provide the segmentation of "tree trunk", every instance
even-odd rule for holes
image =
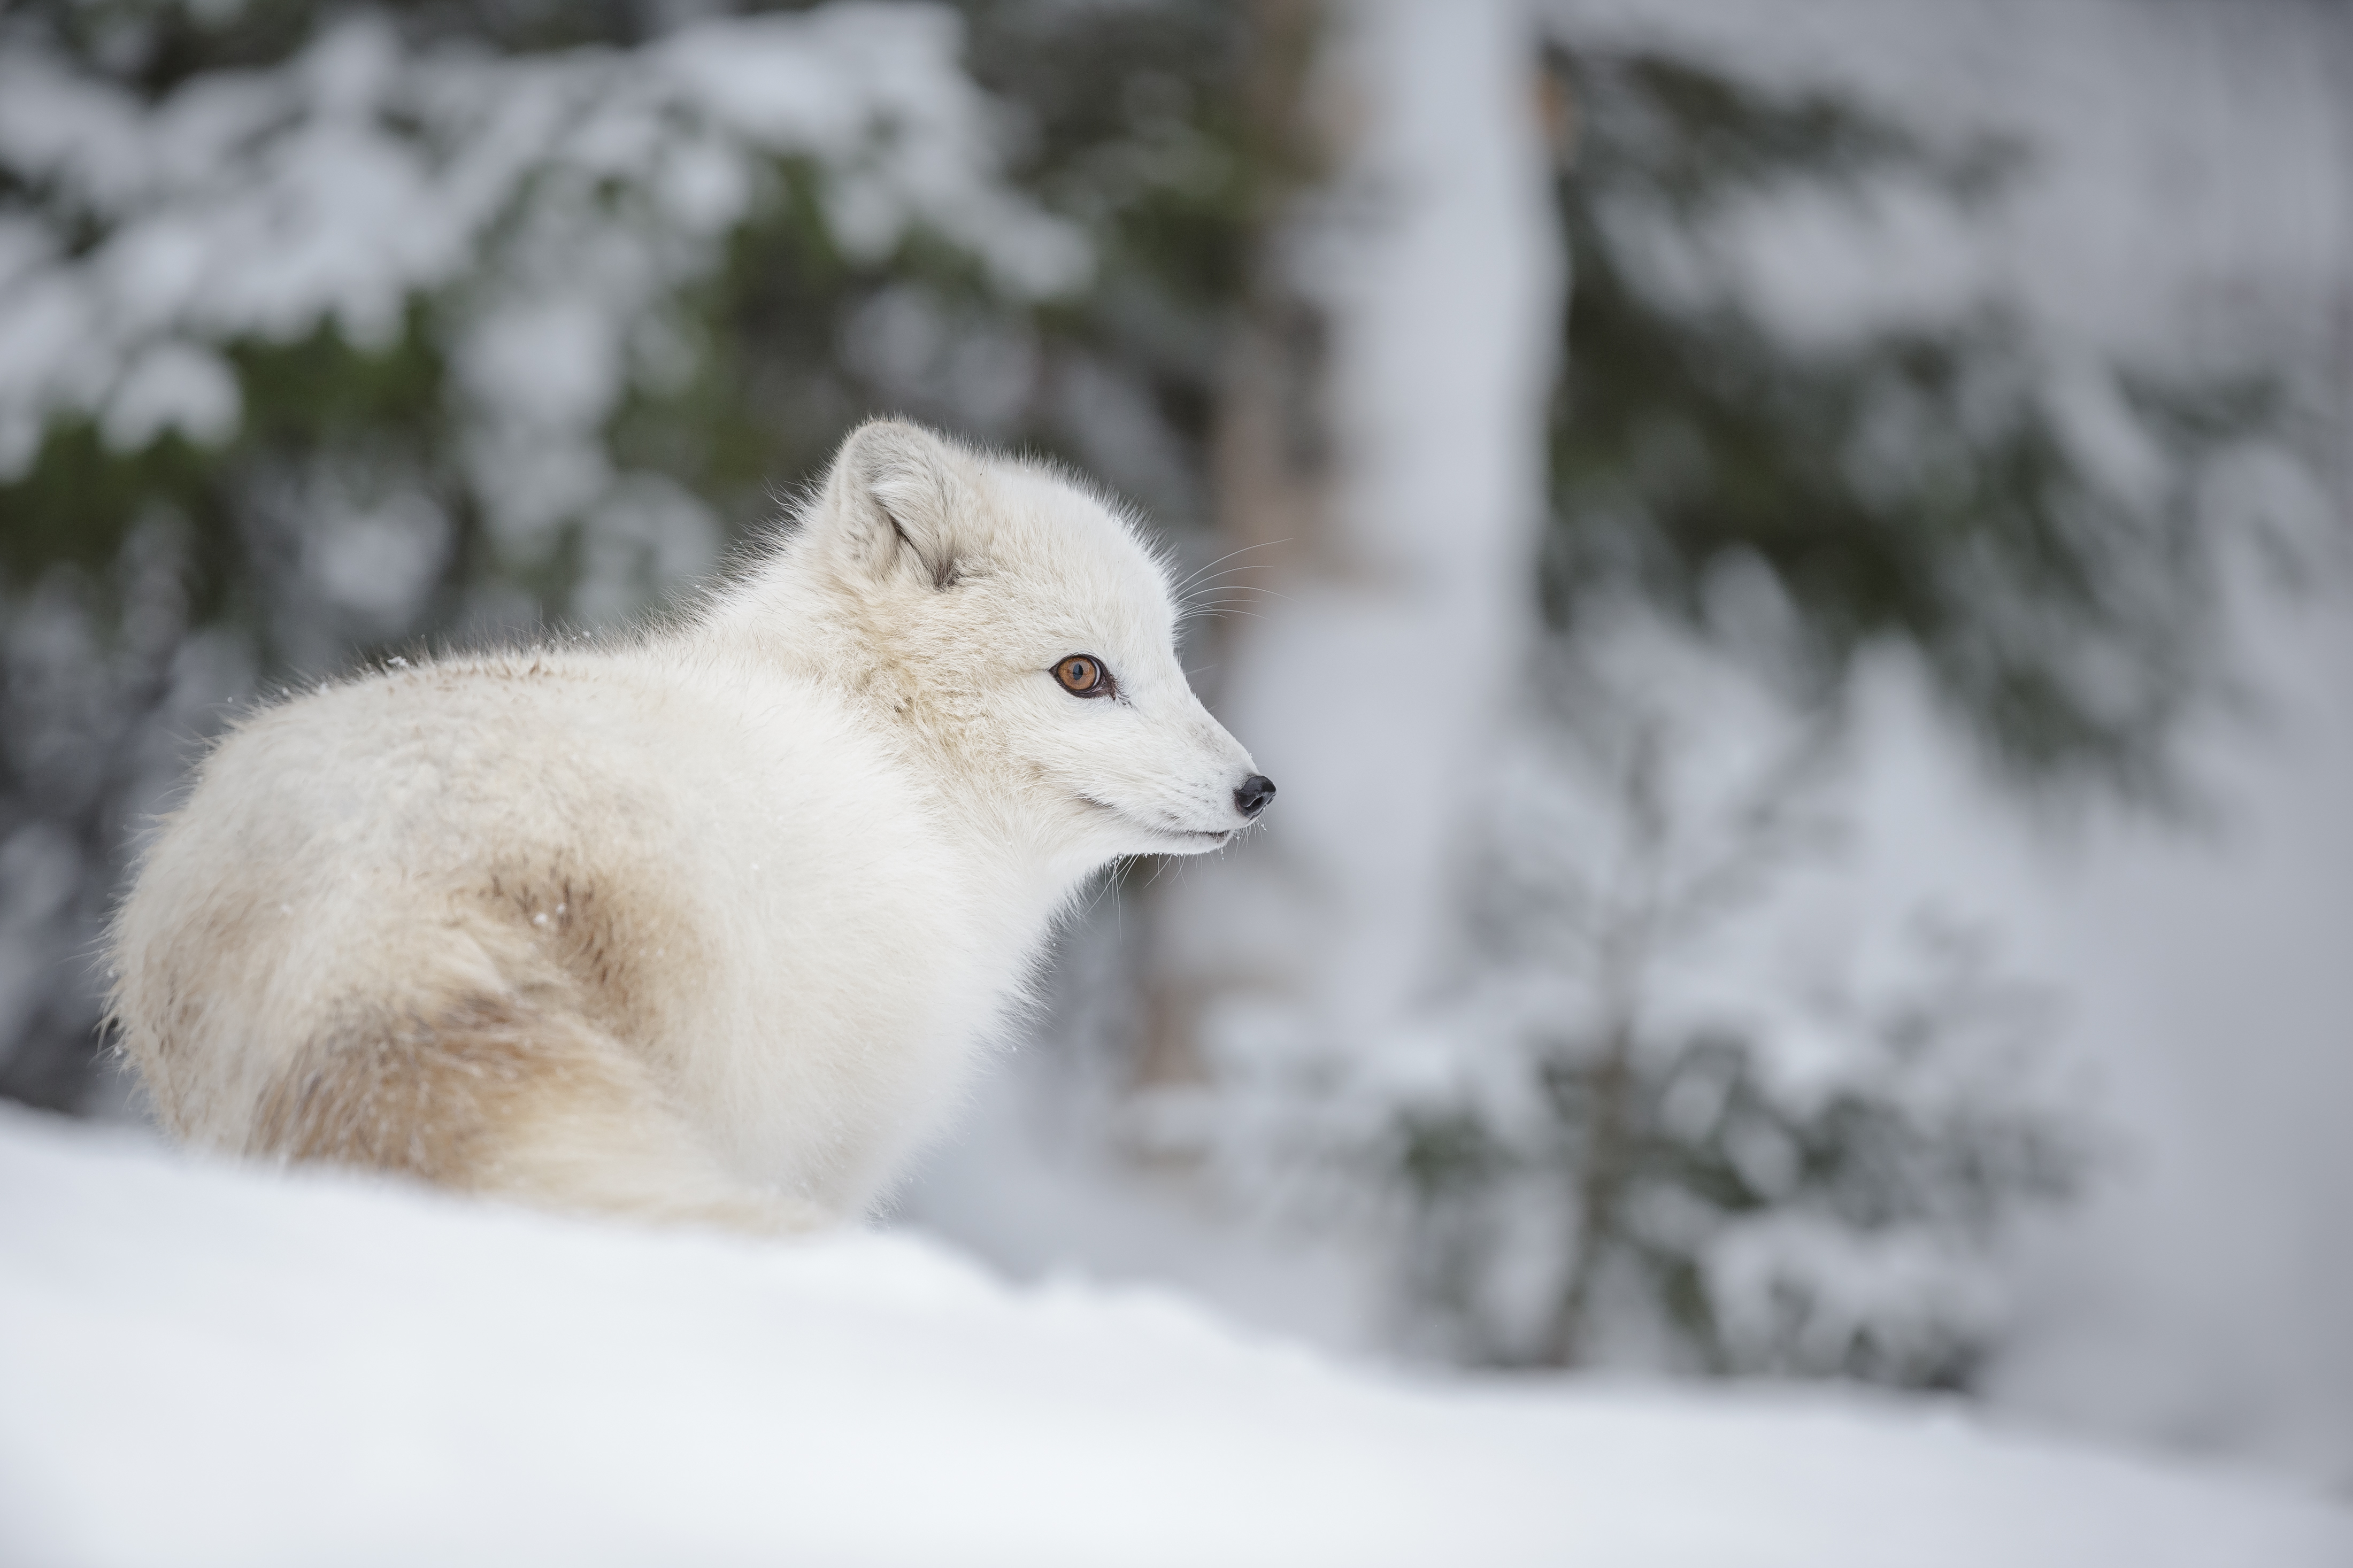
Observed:
[[[1259,0],[1264,71],[1252,100],[1265,135],[1332,163],[1331,177],[1270,192],[1260,270],[1220,418],[1218,462],[1221,529],[1250,581],[1278,594],[1220,630],[1212,702],[1282,790],[1261,837],[1225,858],[1183,865],[1163,879],[1155,929],[1148,1077],[1196,1077],[1222,1052],[1265,1049],[1284,1040],[1323,1051],[1370,1048],[1444,985],[1454,966],[1461,847],[1484,787],[1497,716],[1519,678],[1534,625],[1533,558],[1543,507],[1544,421],[1562,298],[1535,36],[1512,0],[1338,0],[1315,16],[1303,0]]]

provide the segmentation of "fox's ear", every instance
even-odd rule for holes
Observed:
[[[838,535],[838,548],[879,582],[897,574],[913,574],[936,588],[949,588],[957,579],[956,529],[970,505],[967,458],[946,441],[911,421],[886,418],[871,421],[845,438],[825,487],[824,524]]]

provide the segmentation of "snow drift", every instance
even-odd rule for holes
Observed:
[[[0,1559],[16,1564],[715,1563],[1542,1563],[1803,1565],[2339,1564],[2353,1561],[2353,1513],[2263,1483],[1988,1430],[1955,1406],[1783,1394],[1702,1394],[1545,1384],[1417,1384],[1239,1335],[1172,1298],[1069,1282],[1017,1291],[925,1241],[866,1233],[791,1247],[599,1227],[332,1178],[294,1179],[181,1162],[138,1140],[1,1110],[0,1129]]]

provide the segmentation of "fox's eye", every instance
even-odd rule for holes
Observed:
[[[1074,695],[1088,697],[1106,695],[1110,689],[1109,676],[1099,660],[1090,655],[1074,655],[1064,658],[1054,667],[1054,674],[1064,689]]]

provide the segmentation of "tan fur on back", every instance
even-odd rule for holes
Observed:
[[[976,1051],[1002,1031],[1052,921],[1087,874],[1120,854],[1208,848],[1245,825],[1235,795],[1250,760],[1195,701],[1174,661],[1174,616],[1162,568],[1103,502],[1048,471],[978,455],[889,421],[852,436],[823,492],[763,560],[672,627],[600,649],[485,655],[382,672],[289,700],[248,721],[206,761],[186,805],[158,834],[113,932],[119,1038],[170,1131],[197,1145],[258,1158],[341,1163],[549,1206],[773,1230],[868,1207],[954,1102]],[[1115,700],[1074,698],[1052,672],[1070,654],[1088,654],[1118,676]]]

